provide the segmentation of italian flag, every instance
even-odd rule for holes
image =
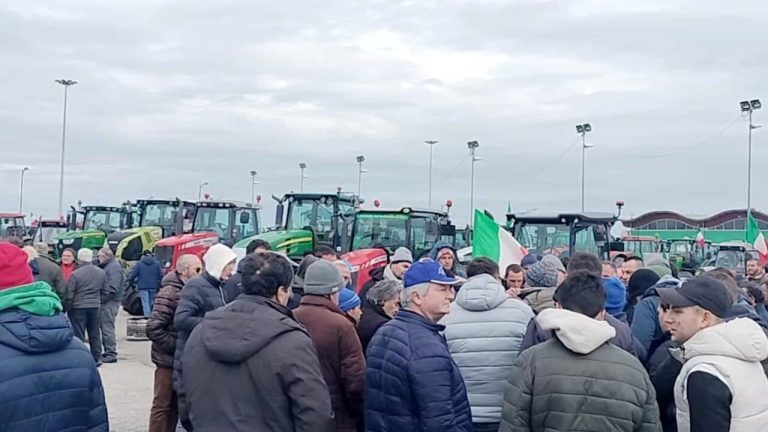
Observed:
[[[507,231],[497,224],[492,217],[479,210],[475,210],[474,217],[473,250],[473,257],[487,257],[497,262],[502,272],[509,264],[519,264],[527,252],[523,246]]]
[[[706,242],[704,234],[702,230],[700,229],[697,234],[695,240],[702,248],[705,246]]]
[[[749,212],[748,215],[747,238],[747,242],[753,245],[756,250],[760,253],[762,257],[768,256],[768,246],[766,245],[766,241],[759,227],[757,220],[752,216],[751,212]]]

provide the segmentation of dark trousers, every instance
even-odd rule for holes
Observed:
[[[177,393],[178,402],[178,406],[180,423],[187,432],[192,432],[194,429],[189,417],[189,413],[185,395],[184,393]]]
[[[101,363],[102,348],[100,326],[100,308],[74,308],[67,313],[72,324],[74,336],[84,342],[86,332],[87,332],[89,344],[91,349],[92,356],[97,363]]]
[[[173,368],[156,367],[154,378],[154,396],[150,415],[149,432],[175,432],[178,420],[178,402],[176,393],[173,388],[172,375],[173,377]]]
[[[500,427],[500,423],[473,423],[473,428],[474,432],[498,432],[498,431]]]
[[[115,300],[102,304],[100,311],[100,321],[104,353],[104,358],[117,358],[117,352],[115,326],[115,320],[119,310],[120,302]]]

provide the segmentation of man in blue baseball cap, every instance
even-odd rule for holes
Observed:
[[[381,432],[399,430],[433,430],[472,431],[472,418],[466,390],[460,371],[451,356],[441,333],[446,328],[436,322],[449,313],[454,296],[454,286],[461,280],[447,274],[439,262],[428,259],[414,263],[403,277],[404,287],[401,297],[401,308],[393,320],[382,326],[375,334],[368,347],[367,393],[365,418],[367,432]],[[393,400],[400,401],[394,405]]]

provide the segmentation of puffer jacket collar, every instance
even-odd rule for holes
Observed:
[[[759,362],[768,358],[768,338],[756,322],[748,318],[738,318],[699,331],[679,348],[669,350],[674,357],[684,363],[694,357],[708,355],[729,357],[749,362]]]
[[[428,320],[423,316],[413,311],[406,309],[400,309],[395,317],[395,320],[404,322],[404,323],[412,325],[417,325],[435,333],[441,332],[445,330],[445,326]]]
[[[323,296],[311,295],[305,295],[301,300],[301,306],[307,306],[318,307],[326,309],[332,312],[344,315],[340,308],[328,298]]]
[[[500,282],[493,276],[486,274],[481,274],[470,278],[465,282],[456,297],[456,303],[464,309],[474,311],[484,311],[494,309],[504,303],[509,297]]]
[[[681,281],[669,275],[664,275],[666,276],[662,276],[656,284],[646,290],[642,297],[642,298],[651,297],[658,297],[659,295],[657,289],[660,288],[672,288],[680,286]]]

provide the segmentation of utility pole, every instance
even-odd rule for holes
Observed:
[[[473,224],[474,208],[474,185],[475,163],[476,162],[481,160],[481,158],[476,156],[476,151],[480,144],[476,141],[469,141],[467,145],[470,152],[471,160],[471,169],[470,192],[470,213],[469,224],[470,228]]]
[[[356,158],[357,163],[359,164],[358,179],[358,198],[362,197],[361,196],[361,192],[362,174],[368,171],[363,169],[362,165],[365,161],[365,157],[362,155],[358,155]]]
[[[202,201],[202,192],[203,188],[209,184],[208,182],[204,182],[199,185],[198,201]]]
[[[77,81],[66,79],[59,79],[54,81],[64,86],[64,104],[63,113],[62,136],[61,148],[60,169],[59,195],[58,200],[58,210],[59,216],[63,216],[63,201],[64,179],[65,152],[66,134],[67,106],[68,87],[77,84]]]
[[[761,102],[757,99],[749,101],[744,101],[740,102],[740,105],[742,113],[747,113],[749,122],[748,137],[748,157],[747,190],[747,220],[748,222],[750,216],[752,207],[751,204],[752,170],[752,130],[762,127],[758,125],[753,125],[752,116],[754,111],[761,109]],[[747,221],[747,230],[749,229],[748,225]]]
[[[304,186],[304,181],[307,177],[304,172],[307,167],[307,163],[302,162],[300,164],[299,162],[300,174],[300,192],[304,193],[303,192]]]
[[[582,152],[581,175],[581,212],[584,213],[585,211],[585,171],[586,149],[591,147],[591,145],[587,145],[586,140],[586,133],[591,132],[592,128],[588,122],[584,124],[576,126],[577,133],[581,134],[582,140]]]
[[[23,207],[24,187],[24,183],[25,173],[30,170],[29,169],[28,167],[24,167],[21,172],[20,190],[19,207],[19,213],[23,213]]]
[[[429,145],[429,169],[428,204],[428,208],[432,209],[432,178],[433,156],[433,147],[439,142],[436,140],[426,140],[425,143]]]

